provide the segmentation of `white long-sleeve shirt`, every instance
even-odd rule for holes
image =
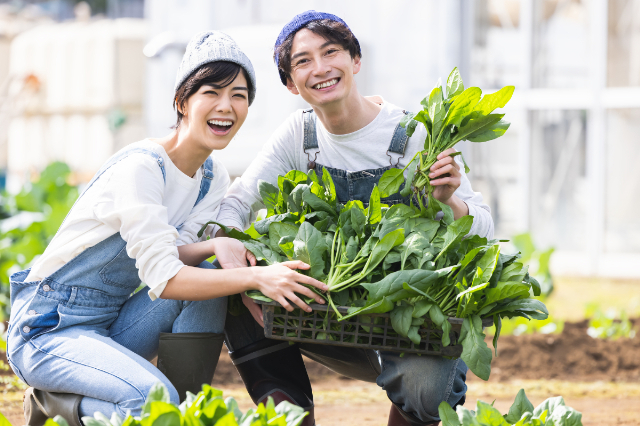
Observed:
[[[175,276],[184,265],[179,259],[177,246],[198,242],[197,234],[205,222],[215,219],[222,199],[229,186],[229,175],[223,165],[213,157],[213,178],[207,195],[194,207],[199,193],[202,177],[202,168],[192,177],[187,176],[174,165],[162,146],[149,139],[130,145],[126,148],[141,147],[159,154],[164,160],[166,184],[158,163],[152,156],[142,153],[134,153],[110,167],[79,199],[45,251],[33,266],[27,281],[41,280],[50,275],[86,249],[95,245],[118,232],[125,241],[127,254],[135,259],[141,281],[148,285],[150,298],[154,299],[160,296],[169,280]],[[209,234],[214,227],[209,226],[207,230]],[[180,231],[175,229],[181,225]]]
[[[240,178],[236,179],[229,189],[222,203],[217,220],[228,226],[246,230],[255,218],[258,210],[264,206],[257,188],[258,180],[263,180],[277,185],[277,175],[283,175],[293,169],[306,171],[309,158],[313,159],[318,151],[316,162],[324,166],[351,171],[359,171],[390,166],[390,159],[387,153],[395,128],[403,116],[403,109],[384,101],[381,110],[375,119],[366,126],[352,133],[344,135],[336,135],[329,133],[318,118],[316,125],[318,150],[309,150],[305,153],[303,147],[304,126],[302,110],[296,111],[279,127],[266,144],[258,156]],[[466,203],[474,219],[470,234],[493,238],[494,227],[489,206],[483,203],[482,194],[474,192],[464,170],[461,166],[461,184],[454,194]],[[398,167],[403,168],[423,147],[426,136],[426,129],[420,123],[413,136],[408,139],[405,154],[402,158],[395,154],[391,154],[394,166],[399,159]],[[455,160],[462,164],[456,156]]]

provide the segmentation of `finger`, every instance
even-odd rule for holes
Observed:
[[[454,148],[450,148],[440,153],[437,157],[437,159],[440,160],[451,155],[452,154],[456,153],[458,151]]]
[[[257,262],[257,260],[254,254],[251,252],[247,250],[247,254],[246,256],[251,266],[256,266]]]
[[[294,293],[292,292],[287,297],[290,301],[306,312],[312,312],[312,308],[310,307]]]
[[[455,188],[457,188],[460,186],[460,182],[459,178],[449,177],[445,177],[440,179],[430,181],[431,186],[438,186],[449,185]]]
[[[292,312],[294,308],[293,308],[287,300],[282,296],[280,296],[277,300],[282,306],[282,307],[286,309],[287,311]]]
[[[287,267],[291,269],[301,269],[305,270],[310,268],[310,265],[307,264],[301,261],[287,261],[280,264]]]
[[[449,164],[436,170],[430,173],[429,176],[432,179],[445,174],[453,172],[454,168],[451,164]]]
[[[295,279],[298,283],[306,284],[311,285],[321,290],[326,291],[328,290],[328,286],[326,284],[311,277],[297,273]]]
[[[434,163],[430,169],[431,171],[435,171],[447,165],[449,165],[455,161],[450,157],[446,157]]]
[[[320,304],[324,304],[325,302],[323,298],[319,295],[315,293],[310,289],[304,286],[298,284],[297,286],[296,284],[294,291],[297,293],[302,294],[308,297],[313,298],[316,302]]]

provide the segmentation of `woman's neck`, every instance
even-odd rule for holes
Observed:
[[[194,177],[197,171],[212,152],[200,146],[190,137],[186,131],[179,128],[172,133],[160,139],[154,141],[161,145],[164,149],[173,163],[181,172],[190,177]]]

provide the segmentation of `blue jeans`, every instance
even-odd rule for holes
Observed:
[[[419,355],[406,353],[402,358],[398,352],[369,350],[327,345],[304,343],[297,343],[301,353],[311,359],[342,375],[358,380],[376,383],[385,390],[389,399],[405,412],[426,423],[439,421],[438,406],[443,400],[454,406],[463,401],[467,388],[465,381],[468,368],[461,359],[447,359],[439,356]],[[265,338],[264,331],[249,313],[238,316],[228,315],[225,328],[227,347],[233,352]]]
[[[80,404],[80,416],[93,415],[97,410],[108,416],[114,411],[123,417],[129,409],[133,415],[137,415],[153,384],[160,381],[169,389],[172,402],[178,403],[179,399],[175,389],[162,373],[148,361],[156,357],[160,333],[222,333],[224,328],[227,297],[196,302],[160,299],[152,301],[144,289],[126,300],[119,310],[99,299],[78,303],[79,295],[72,304],[55,301],[58,325],[83,317],[82,323],[52,329],[29,339],[24,333],[23,326],[37,308],[32,299],[24,298],[20,294],[31,294],[37,288],[41,288],[41,282],[23,282],[29,271],[23,271],[12,276],[12,291],[17,293],[17,299],[12,305],[18,314],[12,318],[8,332],[8,357],[11,367],[25,383],[41,390],[85,395]],[[64,287],[51,284],[49,294],[64,293]],[[204,262],[198,267],[213,268],[210,263]],[[21,299],[29,299],[30,304],[20,303]],[[46,300],[39,305],[45,310]]]

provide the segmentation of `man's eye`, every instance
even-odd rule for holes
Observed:
[[[238,97],[244,99],[246,99],[246,96],[245,95],[240,93],[241,94],[235,94],[234,97]]]
[[[297,61],[295,65],[298,66],[302,64],[307,62],[309,60],[305,59],[300,59],[302,60]]]

